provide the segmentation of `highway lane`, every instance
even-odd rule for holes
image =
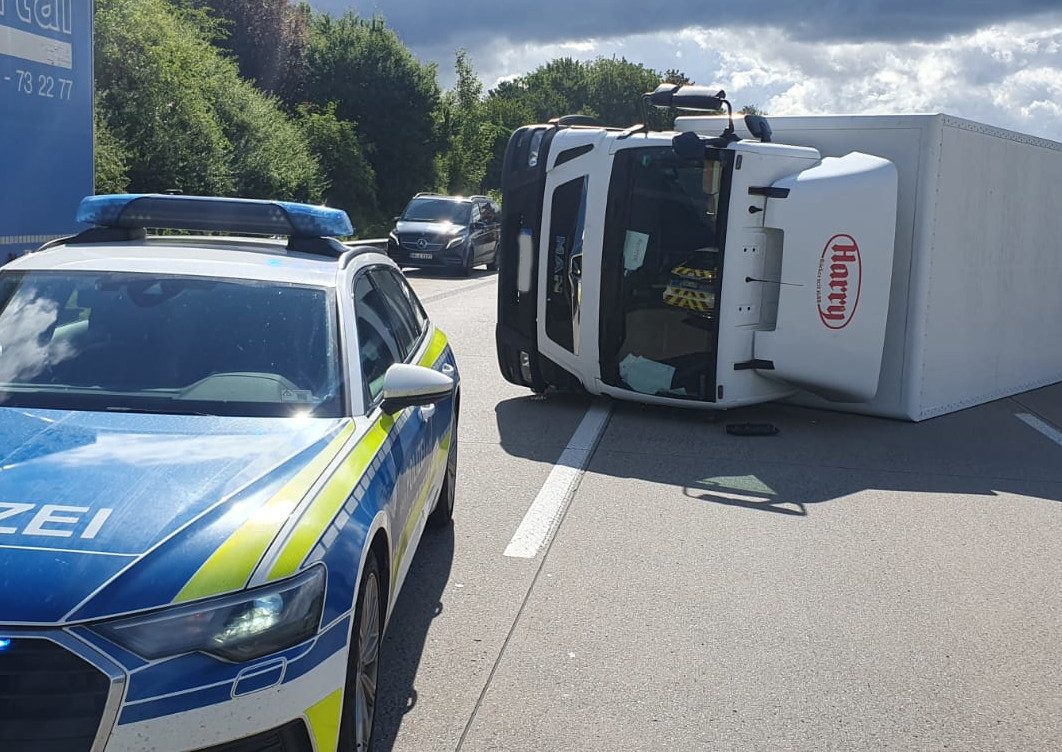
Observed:
[[[460,481],[453,533],[428,536],[414,564],[385,646],[379,737],[381,750],[906,749],[1033,750],[1062,749],[1062,446],[1016,414],[1030,415],[1055,430],[1062,425],[1062,388],[1053,387],[916,425],[773,404],[722,415],[605,403],[610,417],[553,539],[531,559],[506,557],[505,550],[592,402],[579,396],[538,399],[502,380],[494,360],[494,276],[480,272],[468,281],[413,272],[408,275],[434,318],[450,333],[463,374]],[[725,422],[773,421],[781,431],[774,437],[735,437],[724,433]]]

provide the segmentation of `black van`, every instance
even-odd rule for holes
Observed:
[[[485,263],[487,270],[497,270],[496,254],[500,232],[500,207],[487,196],[460,197],[428,193],[419,193],[410,200],[389,236],[388,243],[388,255],[402,267],[444,268],[455,270],[465,276],[470,275],[473,267]]]

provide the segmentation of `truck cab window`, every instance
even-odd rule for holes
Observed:
[[[723,165],[711,159],[683,160],[669,148],[634,148],[617,155],[610,188],[602,259],[601,338],[601,377],[607,384],[647,394],[703,400],[712,400],[715,389],[715,357],[718,323],[717,306],[718,284],[722,254],[718,215]]]
[[[582,245],[586,208],[587,177],[583,176],[561,185],[554,191],[551,206],[547,277],[545,330],[550,339],[570,352],[579,354],[579,342]]]

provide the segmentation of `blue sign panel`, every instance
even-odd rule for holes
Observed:
[[[93,193],[92,0],[0,0],[0,263],[38,246],[47,239],[79,230],[74,218],[80,198]]]

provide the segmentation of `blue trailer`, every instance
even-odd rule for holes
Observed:
[[[92,0],[0,0],[0,211],[0,264],[49,240],[82,229],[73,221],[80,198],[94,192],[93,153],[93,97]]]

